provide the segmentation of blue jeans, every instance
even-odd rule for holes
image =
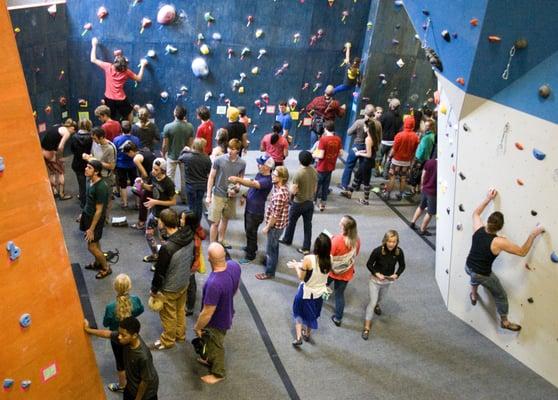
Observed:
[[[328,201],[326,200],[329,193],[329,188],[331,179],[332,171],[328,172],[318,172],[318,180],[317,189],[315,197],[315,201],[319,198],[324,202]]]
[[[294,233],[298,219],[303,216],[304,232],[303,250],[309,251],[311,246],[312,226],[312,219],[314,211],[314,206],[312,201],[306,201],[301,203],[293,202],[289,210],[289,215],[288,224],[283,237],[283,241],[291,245],[293,239]]]
[[[340,92],[347,91],[353,88],[355,88],[355,85],[341,84],[342,85],[337,85],[334,89],[333,95],[334,93],[334,95]]]
[[[470,282],[471,286],[476,286],[480,285],[486,288],[486,289],[493,297],[496,305],[497,311],[501,318],[507,317],[509,308],[507,294],[501,284],[497,276],[492,273],[488,276],[487,276],[473,272],[467,265],[465,268],[466,273],[471,277]]]
[[[350,149],[346,160],[344,169],[341,181],[341,185],[346,189],[349,187],[352,173],[357,162],[357,157],[353,149],[353,147],[359,150],[365,150],[365,144],[354,144]]]
[[[203,213],[203,204],[204,196],[206,192],[206,189],[195,189],[190,185],[187,184],[185,187],[188,203],[190,210],[195,214],[198,221],[201,220]]]
[[[311,130],[310,133],[310,141],[309,145],[308,150],[310,150],[316,142],[320,139],[321,135],[319,135],[313,130]]]
[[[343,317],[345,304],[344,293],[346,287],[349,281],[344,281],[335,279],[328,277],[327,283],[328,287],[333,281],[334,283],[335,305],[335,318],[340,321]]]
[[[283,228],[280,229],[272,228],[267,232],[266,258],[266,274],[273,277],[277,268],[279,251],[279,239],[284,230]]]
[[[257,244],[257,232],[260,225],[264,219],[264,215],[253,214],[247,211],[246,210],[244,217],[244,222],[246,237],[246,243],[245,258],[249,260],[255,259],[258,247]]]

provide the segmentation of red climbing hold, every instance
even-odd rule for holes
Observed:
[[[489,36],[488,37],[489,42],[493,43],[497,43],[501,42],[501,37],[493,35]]]
[[[476,18],[472,18],[470,21],[470,25],[474,27],[478,26],[479,20]]]
[[[463,86],[465,85],[465,82],[463,77],[460,77],[456,79],[456,82]]]
[[[517,142],[516,141],[515,146],[518,150],[524,150],[524,146],[521,143]]]
[[[516,182],[519,186],[523,186],[524,184],[523,180],[522,180],[518,178],[516,181]]]

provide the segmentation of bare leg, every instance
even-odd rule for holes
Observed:
[[[302,337],[302,324],[297,322],[296,324],[295,322],[296,340],[299,341],[300,341]]]
[[[423,212],[424,210],[419,207],[418,206],[416,210],[411,221],[411,223],[415,224]]]
[[[108,265],[105,257],[100,247],[100,243],[98,242],[92,242],[88,243],[88,248],[89,252],[93,255],[96,261],[100,266],[101,264],[101,270],[106,271],[108,270]],[[99,223],[103,223],[100,220]]]
[[[127,187],[125,188],[120,188],[120,191],[121,201],[123,205],[123,206],[127,206],[128,204]]]
[[[223,380],[225,378],[221,377],[218,377],[212,374],[210,374],[208,375],[203,376],[200,378],[204,383],[209,384],[215,384]]]
[[[364,328],[362,328],[366,331],[370,331],[371,330],[372,320],[365,320],[364,323]]]
[[[119,385],[121,388],[125,387],[127,382],[126,378],[126,374],[125,371],[117,371],[118,373],[118,381]]]
[[[225,236],[228,224],[228,219],[222,217],[218,227],[218,240],[219,242],[223,242],[225,238]]]
[[[428,213],[427,213],[423,220],[423,221],[421,225],[421,230],[422,232],[426,231],[427,228],[431,220],[432,217],[433,216]]]
[[[219,222],[212,222],[210,228],[210,242],[214,242],[217,241],[218,235]]]

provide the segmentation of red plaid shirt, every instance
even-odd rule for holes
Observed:
[[[272,217],[276,218],[275,219],[275,225],[272,227],[276,229],[281,229],[285,228],[288,222],[289,202],[290,194],[286,186],[286,185],[280,187],[275,184],[271,193],[271,201],[268,203],[265,214],[265,223],[267,224]]]

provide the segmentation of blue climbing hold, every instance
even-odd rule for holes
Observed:
[[[19,247],[17,247],[13,241],[8,241],[6,247],[6,248],[9,253],[9,257],[11,261],[14,261],[20,257],[21,251]]]
[[[11,389],[14,383],[14,380],[9,378],[5,378],[3,382],[3,388],[4,390],[8,390]]]
[[[21,315],[19,322],[21,327],[24,328],[26,328],[30,326],[31,324],[31,315],[28,313],[23,313],[25,314]]]
[[[553,251],[550,256],[551,261],[554,263],[558,263],[558,256],[555,251]]]
[[[29,380],[23,380],[21,383],[21,388],[24,390],[28,390],[31,385],[31,381]]]
[[[4,172],[5,168],[4,158],[0,156],[0,175]]]
[[[535,148],[534,150],[533,148],[533,156],[538,160],[544,160],[544,159],[546,156],[547,155],[543,152]]]

